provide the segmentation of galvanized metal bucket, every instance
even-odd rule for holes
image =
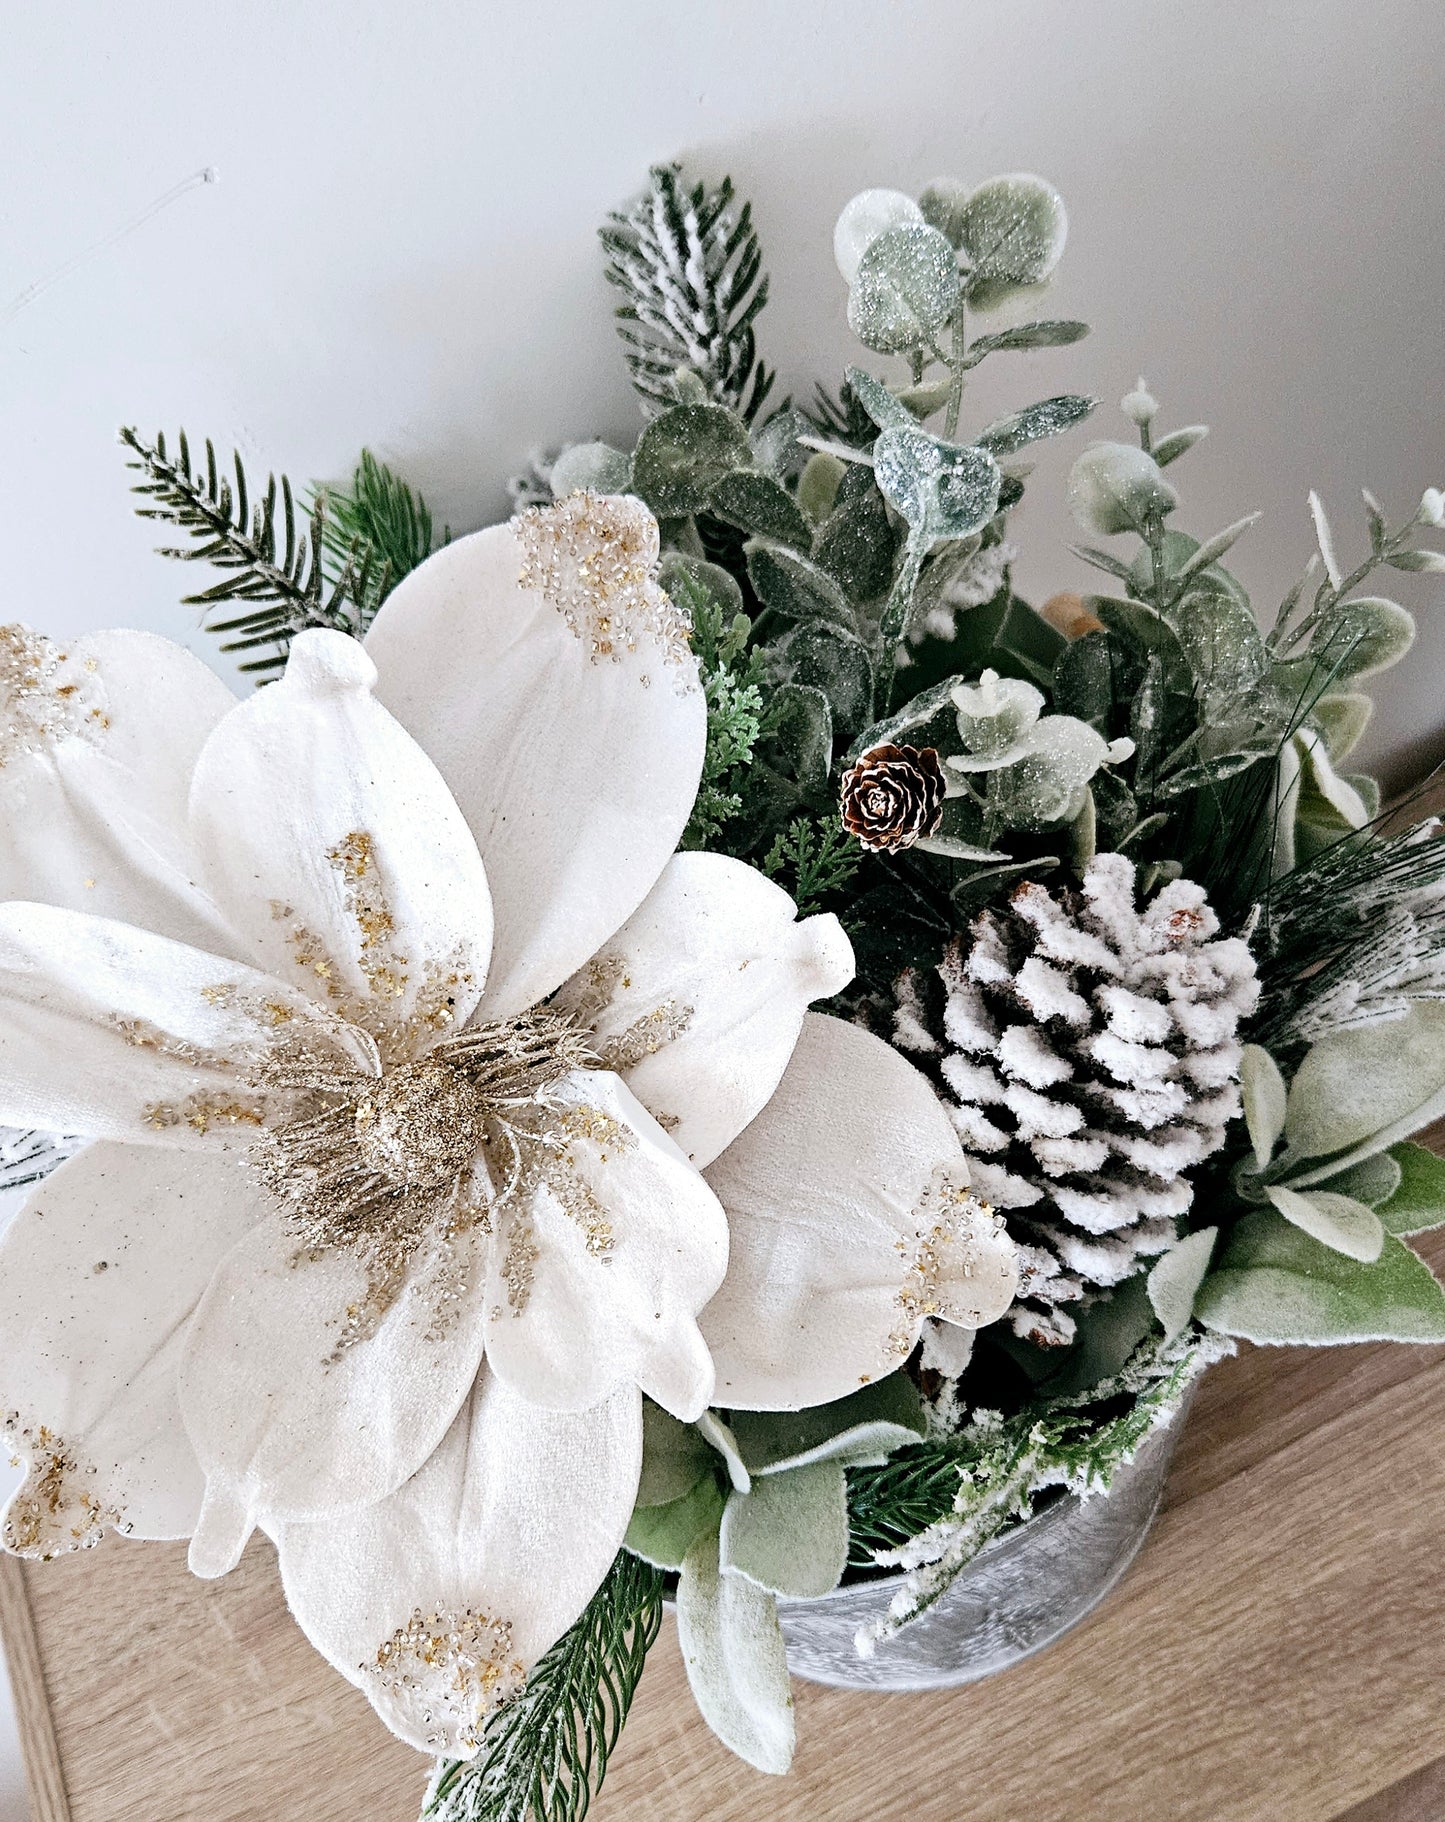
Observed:
[[[1132,1462],[1117,1471],[1108,1494],[1064,1497],[986,1546],[931,1608],[877,1647],[872,1658],[859,1657],[854,1641],[858,1631],[884,1616],[902,1578],[891,1576],[845,1585],[825,1597],[777,1603],[791,1671],[806,1680],[839,1687],[888,1691],[916,1691],[962,1685],[1001,1671],[1051,1643],[1078,1622],[1109,1593],[1139,1551],[1156,1513],[1173,1451],[1187,1411],[1187,1401],[1171,1422],[1149,1436]]]

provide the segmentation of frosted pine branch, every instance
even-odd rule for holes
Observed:
[[[893,1041],[933,1073],[966,1150],[975,1188],[1004,1213],[1021,1252],[1021,1289],[1010,1319],[1016,1332],[1040,1345],[1066,1345],[1076,1325],[1068,1307],[1124,1281],[1171,1244],[1192,1199],[1191,1173],[1222,1146],[1226,1124],[1238,1114],[1239,1023],[1259,997],[1253,958],[1242,940],[1221,938],[1201,887],[1184,879],[1171,883],[1141,910],[1136,904],[1135,869],[1124,856],[1105,853],[1089,864],[1081,890],[1056,897],[1037,884],[1021,884],[1004,909],[980,914],[970,940],[953,945],[934,978],[908,975],[899,983]]]

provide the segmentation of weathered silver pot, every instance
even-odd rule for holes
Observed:
[[[870,1659],[859,1657],[853,1640],[860,1629],[883,1617],[901,1579],[897,1575],[846,1585],[821,1598],[777,1603],[791,1672],[809,1681],[841,1687],[890,1691],[917,1691],[965,1684],[1001,1671],[1051,1643],[1083,1618],[1116,1584],[1142,1545],[1157,1510],[1171,1457],[1187,1411],[1187,1401],[1171,1422],[1148,1437],[1132,1463],[1116,1471],[1110,1491],[1084,1499],[1068,1495],[986,1546],[934,1606],[879,1645]]]

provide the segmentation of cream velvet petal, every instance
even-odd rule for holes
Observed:
[[[408,576],[391,594],[366,639],[379,671],[378,694],[435,760],[469,821],[485,861],[497,916],[493,963],[482,1008],[487,1017],[506,1016],[535,1004],[573,974],[643,901],[678,843],[696,797],[706,733],[705,703],[691,658],[678,665],[649,637],[615,659],[596,658],[541,592],[518,587],[523,558],[515,532],[505,524],[453,542]]]
[[[6,1543],[28,1554],[51,1555],[95,1540],[107,1523],[141,1538],[188,1536],[200,1507],[203,1480],[180,1418],[176,1376],[184,1327],[220,1261],[265,1210],[246,1171],[232,1161],[100,1142],[85,1149],[36,1187],[0,1242],[0,1410],[11,1446],[31,1463],[31,1477],[12,1502],[6,1522]]]
[[[594,1044],[604,1064],[615,1069],[695,1166],[707,1166],[765,1105],[786,1068],[810,1000],[829,998],[849,982],[854,970],[851,944],[832,915],[796,919],[796,905],[786,892],[746,863],[711,853],[674,855],[644,903],[559,996],[595,1033]]]
[[[363,1510],[312,1524],[290,1523],[275,1530],[280,1566],[290,1608],[313,1645],[368,1696],[389,1728],[420,1750],[461,1758],[475,1754],[490,1679],[447,1652],[429,1662],[395,1650],[396,1638],[420,1615],[427,1638],[447,1629],[463,1634],[502,1674],[501,1692],[577,1620],[617,1554],[633,1507],[641,1465],[641,1397],[625,1387],[595,1408],[572,1415],[545,1410],[520,1397],[484,1368],[471,1397],[428,1462],[390,1497]]]
[[[0,900],[35,900],[117,918],[222,954],[237,954],[236,937],[199,884],[187,827],[186,805],[192,767],[205,738],[236,700],[219,678],[186,649],[153,634],[131,631],[101,632],[61,646],[14,627],[0,629]],[[7,706],[7,669],[30,681],[28,697]],[[37,703],[49,691],[54,699],[42,712]],[[27,724],[39,718],[43,734]]]
[[[0,905],[0,1122],[159,1145],[231,1149],[251,1144],[262,1121],[287,1112],[289,1096],[257,1085],[255,1067],[279,1042],[301,1040],[355,1069],[376,1072],[372,1043],[287,984],[260,971],[121,923],[43,904]]]
[[[425,1042],[471,1015],[486,975],[492,926],[490,894],[475,842],[434,765],[370,692],[376,670],[358,643],[338,633],[311,630],[294,639],[285,677],[233,710],[210,737],[197,762],[189,805],[205,872],[217,899],[244,932],[260,964],[304,987],[375,1034],[395,1057],[419,1041],[400,1035],[410,1024]]]
[[[728,1244],[725,1218],[717,1198],[619,1078],[606,1072],[578,1072],[565,1088],[579,1134],[566,1148],[554,1177],[557,1189],[540,1186],[503,1211],[486,1306],[487,1354],[494,1371],[525,1396],[552,1409],[585,1410],[624,1383],[637,1383],[683,1421],[694,1421],[710,1402],[713,1369],[695,1320],[724,1277]]]
[[[180,1375],[182,1416],[207,1479],[206,1501],[191,1544],[191,1567],[202,1576],[222,1574],[234,1567],[254,1526],[264,1520],[309,1519],[384,1498],[420,1467],[440,1441],[471,1387],[482,1355],[480,1235],[463,1232],[444,1253],[422,1251],[369,1337],[345,1343],[345,1324],[373,1300],[367,1270],[343,1249],[304,1255],[280,1215],[270,1211],[223,1261],[190,1325]]]
[[[716,1404],[725,1407],[793,1410],[829,1402],[896,1368],[918,1338],[924,1312],[916,1307],[918,1246],[936,1223],[940,1185],[966,1183],[967,1170],[957,1136],[926,1078],[881,1040],[841,1020],[810,1012],[787,1070],[769,1105],[705,1173],[729,1216],[731,1254],[727,1279],[700,1321],[717,1369]],[[964,1287],[938,1286],[951,1317],[962,1312],[962,1299],[981,1300],[980,1322],[995,1319],[1011,1301],[1015,1283],[1011,1247],[988,1218],[964,1229],[973,1273]],[[966,1262],[949,1251],[948,1267]]]

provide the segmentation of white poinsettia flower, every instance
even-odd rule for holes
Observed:
[[[452,544],[394,591],[364,650],[338,633],[303,634],[280,683],[238,704],[175,647],[118,633],[62,651],[25,632],[0,649],[0,878],[17,901],[0,906],[0,1122],[81,1132],[94,1141],[35,1191],[0,1245],[0,1423],[29,1472],[3,1519],[8,1548],[46,1557],[117,1528],[140,1537],[188,1537],[198,1573],[224,1573],[259,1523],[276,1538],[292,1609],[312,1639],[418,1747],[469,1753],[484,1717],[580,1612],[619,1546],[637,1488],[641,1393],[692,1419],[714,1398],[714,1370],[696,1320],[724,1276],[729,1245],[723,1208],[702,1174],[754,1120],[788,1068],[807,1005],[847,982],[852,954],[834,918],[796,919],[792,900],[751,868],[716,855],[674,854],[700,779],[706,714],[681,624],[655,581],[656,527],[636,502],[584,498]]]

